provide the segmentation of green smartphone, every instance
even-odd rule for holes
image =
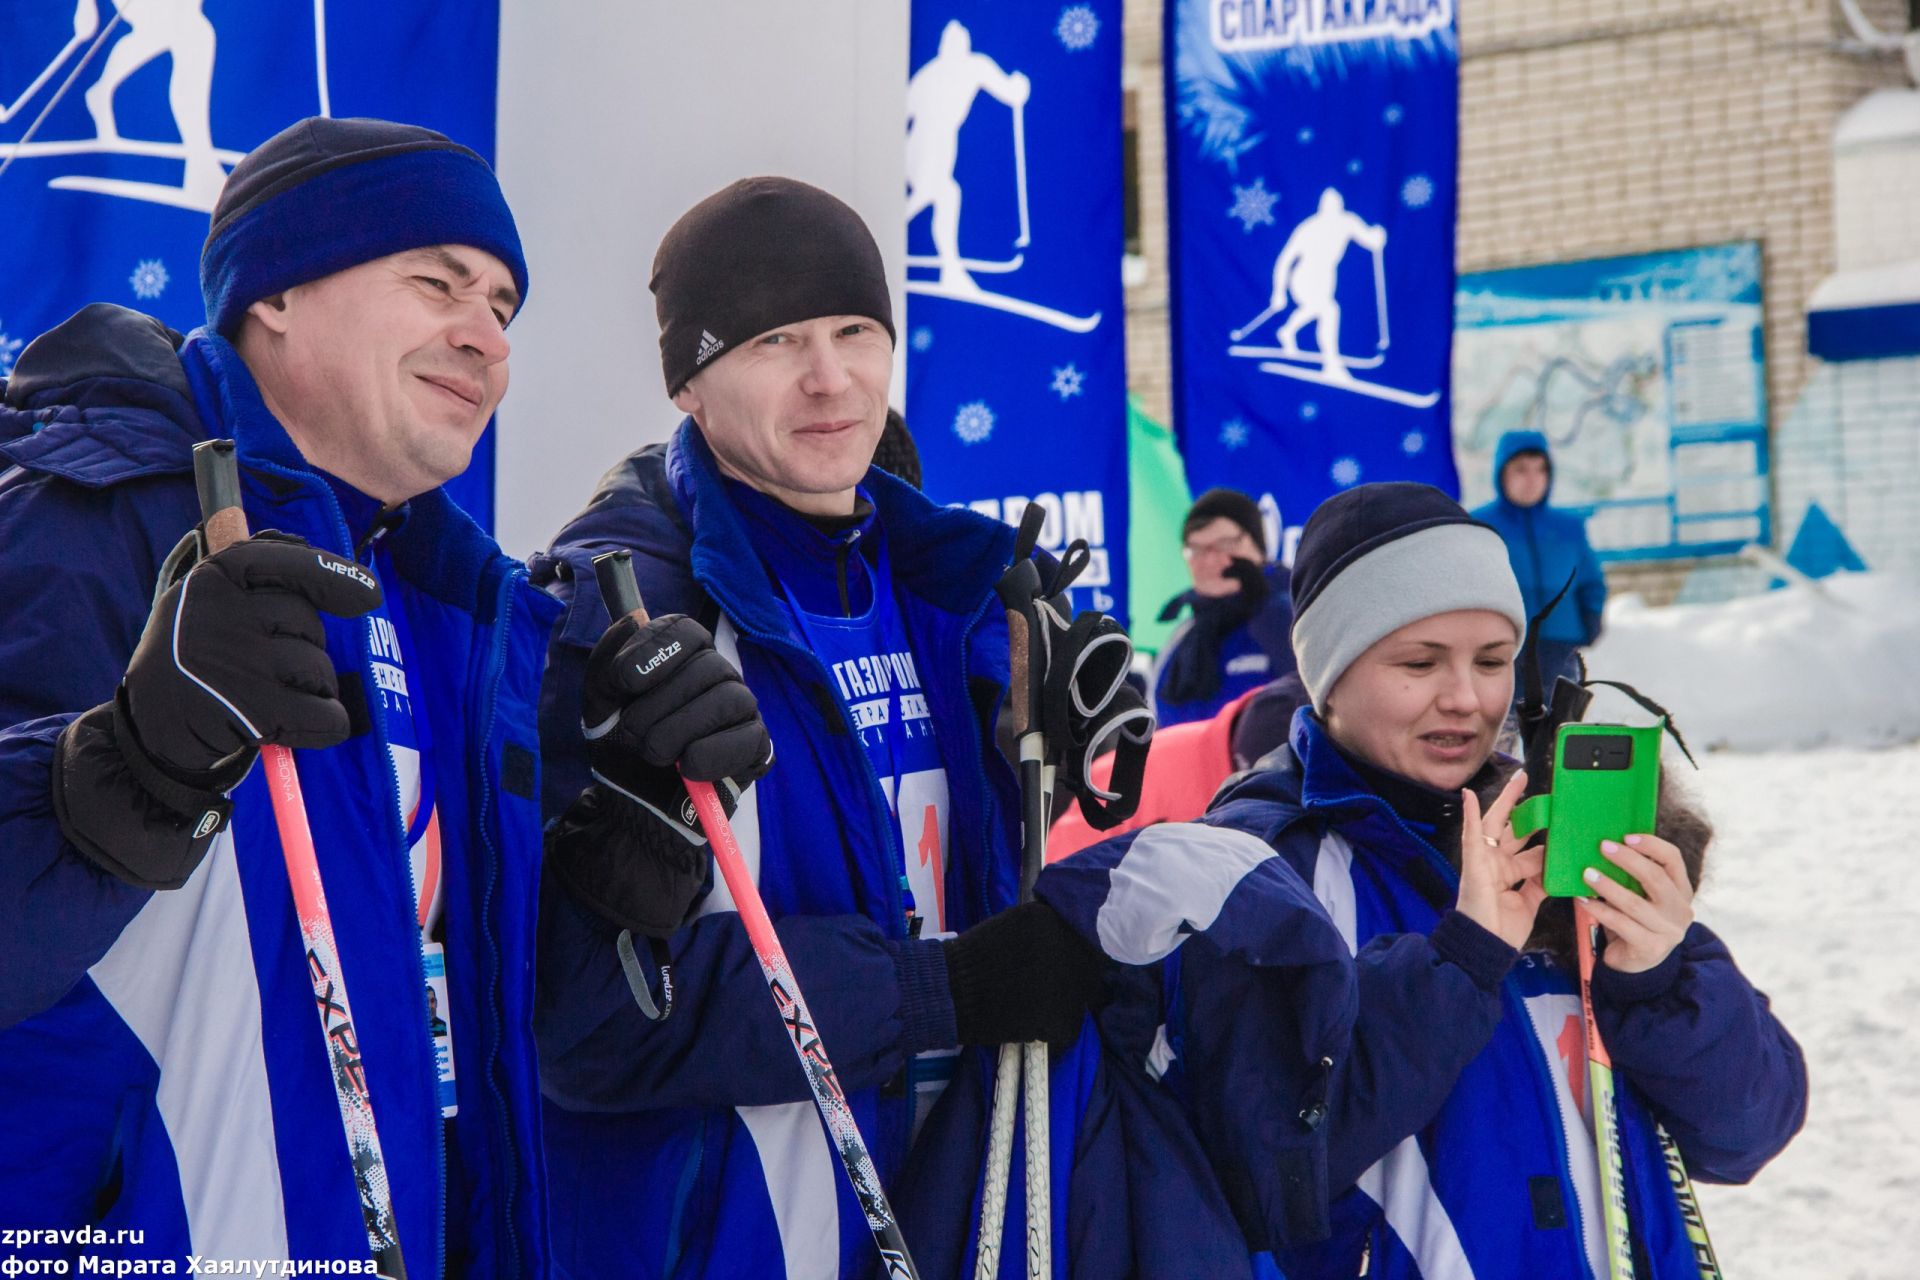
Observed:
[[[1653,832],[1656,819],[1661,743],[1664,722],[1645,727],[1579,723],[1564,724],[1556,731],[1552,791],[1529,799],[1514,808],[1511,821],[1516,834],[1525,836],[1544,828],[1547,834],[1544,886],[1550,897],[1597,896],[1584,879],[1586,869],[1593,866],[1637,893],[1643,892],[1637,881],[1600,852],[1603,839],[1620,843],[1627,834]]]

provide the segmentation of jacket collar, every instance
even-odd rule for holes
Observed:
[[[971,614],[992,591],[1011,559],[1015,531],[966,509],[938,506],[902,480],[872,467],[859,485],[875,506],[874,520],[886,531],[894,576],[911,594],[936,607],[957,614]],[[675,496],[694,530],[690,561],[694,575],[742,630],[779,637],[791,636],[791,622],[776,591],[757,568],[760,562],[747,524],[728,493],[716,461],[700,430],[689,416],[678,428],[668,448],[667,474]]]

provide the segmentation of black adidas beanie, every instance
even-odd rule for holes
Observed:
[[[1244,530],[1261,549],[1263,558],[1269,554],[1264,521],[1257,505],[1251,497],[1240,491],[1224,488],[1213,488],[1203,493],[1192,505],[1183,522],[1182,531],[1183,538],[1219,518],[1226,518]]]
[[[780,326],[825,316],[846,315],[872,318],[896,339],[884,266],[877,243],[859,215],[841,200],[811,185],[783,177],[758,177],[740,180],[695,205],[670,228],[656,252],[650,284],[656,303],[663,371],[668,395],[676,394],[702,367],[743,342]]]
[[[1324,501],[1307,520],[1296,549],[1291,583],[1295,617],[1292,635],[1299,673],[1316,710],[1324,713],[1328,694],[1346,669],[1373,644],[1414,621],[1458,610],[1491,610],[1513,622],[1517,640],[1524,639],[1528,619],[1504,541],[1495,530],[1471,517],[1456,501],[1434,486],[1404,481],[1358,485]]]

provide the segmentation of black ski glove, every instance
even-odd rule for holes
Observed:
[[[994,916],[944,944],[957,1037],[963,1046],[1045,1041],[1057,1051],[1069,1047],[1080,1031],[1085,1014],[1100,1001],[1109,960],[1081,937],[1045,902],[1029,902]]]
[[[62,734],[54,765],[54,810],[68,839],[104,869],[138,887],[162,889],[183,885],[225,823],[230,807],[223,794],[244,779],[263,742],[305,748],[329,747],[349,736],[349,720],[325,646],[320,611],[353,618],[379,606],[377,582],[359,565],[310,546],[302,539],[268,530],[196,562],[186,559],[158,595],[116,698],[80,717]]]
[[[382,596],[373,576],[353,561],[315,548],[300,538],[267,529],[204,559],[160,593],[124,679],[128,718],[147,754],[163,769],[188,782],[252,756],[262,742],[296,748],[327,748],[349,735],[349,714],[340,700],[337,676],[326,650],[320,612],[355,618],[379,606]]]
[[[685,615],[663,615],[642,626],[623,616],[608,628],[590,655],[583,687],[582,714],[594,782],[550,831],[548,849],[554,874],[582,904],[621,928],[660,938],[675,931],[709,880],[706,840],[681,777],[714,782],[724,810],[730,815],[742,791],[772,767],[772,745],[754,698],[730,663],[715,650],[708,631]]]

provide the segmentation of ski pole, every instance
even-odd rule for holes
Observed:
[[[1582,1010],[1585,1027],[1588,1080],[1599,1166],[1609,1280],[1634,1280],[1634,1270],[1624,1184],[1624,1163],[1615,1097],[1615,1084],[1611,1060],[1601,1039],[1594,1014],[1591,990],[1594,959],[1593,931],[1597,927],[1583,902],[1574,902]]]
[[[1013,106],[1015,163],[1020,233],[1015,242],[1015,248],[1026,247],[1030,242],[1030,232],[1024,118],[1024,101]]]
[[[1024,1096],[1025,1129],[1027,1274],[1030,1280],[1049,1280],[1052,1275],[1050,1179],[1050,1088],[1048,1046],[1042,1042],[1000,1046],[976,1262],[976,1280],[992,1280],[997,1274],[1011,1170],[1012,1132]],[[1009,629],[1009,706],[1020,759],[1023,820],[1023,840],[1019,901],[1032,902],[1035,882],[1045,862],[1049,769],[1039,706],[1046,647],[1034,633],[1033,602],[1041,593],[1037,566],[1029,559],[1045,519],[1044,509],[1032,503],[1024,515],[1014,551],[1019,577],[1003,594]]]
[[[1669,1180],[1675,1194],[1701,1280],[1724,1280],[1699,1204],[1677,1145],[1662,1124],[1656,1124],[1656,1130]]]
[[[300,783],[291,749],[275,744],[261,744],[260,751],[306,953],[306,963],[323,1028],[340,1115],[352,1163],[371,1255],[378,1275],[393,1280],[406,1280],[388,1178],[369,1090]],[[193,446],[195,478],[209,555],[248,537],[249,532],[242,507],[234,441],[222,438]]]
[[[691,779],[682,779],[713,850],[714,859],[741,918],[814,1099],[877,1244],[888,1280],[919,1280],[918,1273],[850,1107],[712,783]],[[602,596],[612,617],[629,616],[643,626],[648,621],[628,551],[621,550],[596,555],[592,561]]]
[[[1390,344],[1390,337],[1383,260],[1384,248],[1373,249],[1374,269],[1378,318],[1378,349],[1385,351]]]
[[[1230,333],[1230,340],[1237,343],[1241,341],[1262,323],[1275,314],[1284,304],[1284,298],[1280,301],[1276,301],[1270,305],[1242,327]]]
[[[37,93],[76,50],[94,36],[100,26],[96,0],[82,0],[76,7],[73,22],[73,35],[17,97],[10,106],[0,106],[0,124],[6,123]]]

